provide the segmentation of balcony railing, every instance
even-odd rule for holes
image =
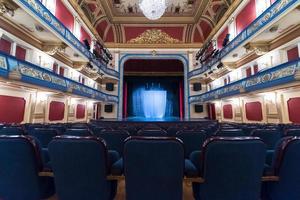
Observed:
[[[222,58],[223,58],[234,50],[259,31],[269,24],[275,19],[277,18],[283,13],[289,9],[300,3],[300,1],[298,0],[278,0],[275,2],[259,16],[247,27],[238,35],[226,46],[221,50],[220,51],[218,55],[200,68],[198,68],[190,72],[189,71],[188,77],[191,78],[191,77],[199,75],[211,69],[211,67],[220,62]]]
[[[210,91],[200,95],[190,96],[189,98],[189,102],[192,103],[204,102],[226,97],[237,95],[242,93],[249,92],[276,86],[292,82],[298,79],[298,74],[300,71],[300,59],[295,61],[285,63],[280,65],[258,73],[250,77],[242,79],[238,81],[231,83],[227,85]]]
[[[93,88],[87,86],[65,77],[61,76],[50,71],[28,62],[19,60],[12,56],[4,54],[5,53],[0,53],[0,76],[12,79],[17,80],[31,84],[52,89],[70,93],[81,96],[94,99],[101,101],[114,103],[118,103],[118,97],[114,95],[110,95],[97,90]]]
[[[109,68],[107,68],[106,64],[103,63],[94,59],[93,58],[93,54],[74,36],[72,32],[70,32],[68,28],[66,28],[48,9],[38,0],[19,0],[15,3],[21,3],[24,7],[28,9],[39,19],[44,23],[45,23],[58,34],[62,37],[74,48],[81,52],[89,61],[93,63],[101,70],[106,74],[114,77],[119,78],[119,72]]]

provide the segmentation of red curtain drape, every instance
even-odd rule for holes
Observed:
[[[127,86],[128,87],[126,82],[124,83],[123,94],[123,118],[127,118],[127,100],[128,90]]]
[[[183,87],[183,81],[180,81],[179,84],[179,104],[180,118],[183,119],[184,117],[184,108],[183,104],[184,100]]]

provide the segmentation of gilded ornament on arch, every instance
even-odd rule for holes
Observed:
[[[182,42],[177,39],[173,38],[169,35],[161,30],[157,29],[149,29],[144,32],[139,36],[136,38],[132,39],[127,43],[134,44],[178,44]]]

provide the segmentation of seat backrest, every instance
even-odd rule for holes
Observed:
[[[64,134],[64,135],[75,136],[90,136],[93,134],[87,129],[67,129]]]
[[[284,200],[282,199],[291,200],[296,200],[300,199],[300,191],[299,193],[300,185],[300,137],[287,137],[282,139],[278,145],[274,156],[273,165],[274,170],[276,176],[279,176],[279,181],[268,184],[268,193],[272,200]]]
[[[133,137],[127,139],[124,146],[124,170],[126,186],[126,199],[129,200],[171,200],[182,200],[182,186],[184,167],[184,148],[182,143],[179,139],[173,138],[163,138],[157,137],[153,138],[147,137]]]
[[[270,150],[274,150],[277,143],[280,139],[281,139],[282,135],[280,131],[276,129],[256,129],[255,131],[254,129],[251,135],[254,137],[258,137],[267,145],[267,149]]]
[[[140,130],[139,132],[138,130],[138,134],[139,136],[150,137],[163,137],[167,136],[167,132],[163,130]]]
[[[34,141],[30,136],[18,135],[20,136],[0,136],[0,199],[7,200],[23,199],[38,200],[40,199],[40,195],[38,173],[42,168],[41,161],[38,150]]]
[[[60,135],[64,134],[65,130],[66,132],[66,127],[62,125],[49,125],[50,130],[51,129],[54,129],[58,131],[59,136]]]
[[[0,131],[0,135],[23,135],[24,133],[23,129],[22,129],[19,127],[3,127]]]
[[[104,142],[100,139],[93,137],[58,136],[57,135],[50,143],[48,148],[55,179],[55,185],[58,197],[61,200],[80,200],[87,199],[92,200],[101,199],[108,200],[110,195],[109,184],[106,178],[108,172],[107,163],[107,150]]]
[[[172,126],[167,129],[167,134],[169,137],[176,136],[177,132],[178,132],[182,129],[181,128],[174,126]]]
[[[249,137],[215,137],[207,140],[203,146],[202,155],[203,160],[202,173],[205,182],[199,189],[200,199],[245,200],[258,200],[260,196],[261,180],[263,173],[266,150],[266,146],[259,138]]]
[[[29,135],[33,136],[34,137],[39,140],[40,144],[41,144],[42,148],[47,148],[49,143],[50,143],[53,138],[58,135],[58,131],[54,129],[37,128],[34,129],[30,130],[29,131]]]
[[[284,135],[287,136],[295,136],[299,137],[300,135],[300,128],[296,128],[298,129],[288,129],[286,130]]]
[[[129,133],[125,131],[117,130],[115,131],[103,131],[100,133],[95,133],[95,136],[99,137],[105,140],[108,150],[113,150],[117,151],[120,155],[123,155],[123,151],[124,141],[129,137]]]
[[[216,134],[217,136],[228,137],[240,137],[245,136],[245,134],[242,129],[223,129],[219,130]]]
[[[180,131],[177,133],[177,137],[183,141],[185,149],[185,157],[188,158],[193,151],[200,151],[202,148],[203,143],[204,143],[207,138],[205,131],[192,131],[182,130],[184,131]]]

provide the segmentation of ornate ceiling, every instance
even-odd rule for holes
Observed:
[[[242,0],[169,0],[167,11],[163,17],[156,21],[150,21],[144,17],[138,8],[138,0],[75,0],[94,27],[104,42],[110,46],[115,46],[111,44],[191,44],[200,46],[207,38],[229,8]]]
[[[174,15],[181,16],[193,16],[199,6],[201,0],[170,0],[166,2],[168,2],[168,6],[166,12],[166,16],[170,16]],[[139,8],[139,0],[109,0],[107,1],[106,1],[115,16],[141,16],[141,11]]]

